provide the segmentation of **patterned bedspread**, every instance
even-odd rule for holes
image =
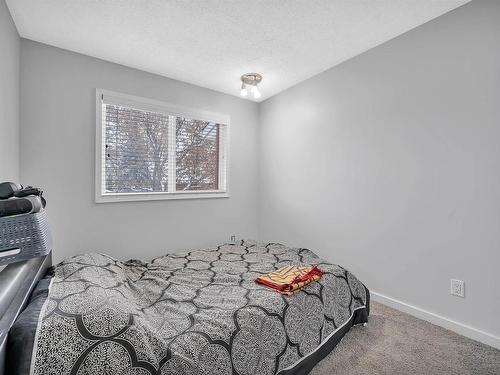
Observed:
[[[148,263],[138,261],[120,262],[105,255],[93,253],[69,258],[56,266],[52,285],[39,322],[31,369],[33,374],[112,374],[131,375],[260,374],[293,373],[297,366],[320,346],[328,342],[343,327],[367,320],[369,294],[363,284],[344,268],[324,261],[307,249],[290,248],[279,244],[261,244],[243,240],[240,244],[226,244],[217,248],[165,255]],[[317,264],[326,275],[293,296],[284,296],[255,283],[255,277],[290,264],[297,265]]]

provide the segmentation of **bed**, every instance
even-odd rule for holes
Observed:
[[[57,265],[53,272],[39,282],[31,296],[30,302],[11,328],[7,348],[7,373],[43,375],[50,374],[114,374],[141,375],[208,374],[271,375],[306,374],[335,346],[353,325],[367,323],[369,313],[369,291],[355,276],[340,266],[326,262],[308,249],[289,247],[274,243],[262,244],[252,241],[242,241],[236,244],[226,244],[213,248],[166,255],[147,262],[136,260],[121,262],[106,255],[94,253],[72,257]],[[325,275],[292,296],[285,296],[255,283],[256,277],[290,264],[297,265],[318,265]]]

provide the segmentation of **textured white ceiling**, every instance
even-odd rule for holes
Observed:
[[[263,74],[261,101],[297,83],[464,4],[470,0],[198,0],[6,0],[21,37],[37,41],[234,95],[239,95],[239,76],[247,72],[257,72]]]

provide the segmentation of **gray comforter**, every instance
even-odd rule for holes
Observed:
[[[57,266],[50,291],[42,311],[35,341],[31,371],[35,374],[119,374],[123,375],[178,374],[260,374],[294,373],[309,358],[325,345],[340,340],[334,335],[343,333],[353,324],[366,321],[368,313],[367,302],[369,295],[364,285],[342,267],[325,262],[308,249],[289,248],[279,244],[262,244],[243,240],[241,244],[228,244],[211,249],[166,255],[147,263],[138,261],[120,262],[108,256],[94,253],[69,258]],[[281,295],[253,282],[258,276],[289,264],[302,265],[317,264],[327,274],[291,297]]]

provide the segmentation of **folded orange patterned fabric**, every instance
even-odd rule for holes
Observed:
[[[310,283],[318,280],[324,273],[316,267],[318,266],[309,266],[305,267],[297,266],[286,266],[267,274],[260,276],[255,281],[260,284],[264,285],[282,294],[290,296]]]

